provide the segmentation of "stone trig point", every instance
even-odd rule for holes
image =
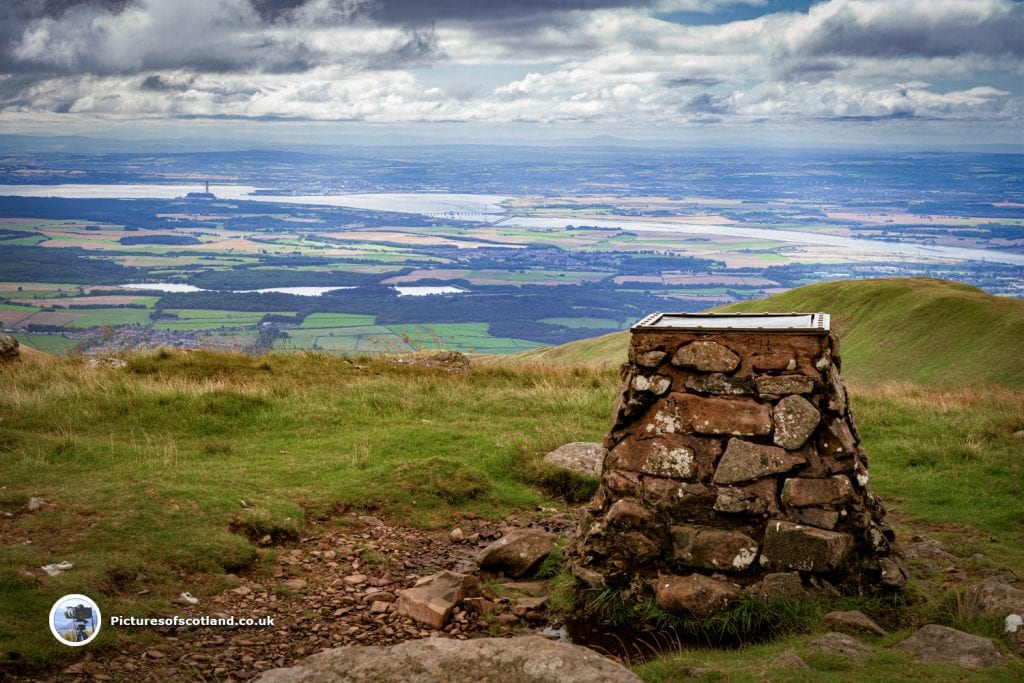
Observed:
[[[632,327],[628,364],[623,366],[623,389],[605,445],[608,449],[597,491],[566,554],[569,570],[590,587],[620,587],[641,596],[655,594],[660,607],[674,613],[708,615],[726,606],[745,592],[764,597],[814,587],[860,593],[898,589],[906,580],[906,571],[880,501],[870,491],[867,457],[861,449],[842,380],[838,338],[829,329],[828,314],[652,314]]]

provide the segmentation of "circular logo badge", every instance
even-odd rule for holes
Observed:
[[[62,597],[54,603],[49,615],[49,625],[51,631],[58,641],[67,646],[76,647],[85,645],[95,639],[100,630],[102,621],[100,611],[96,603],[87,596],[79,594],[70,594]]]

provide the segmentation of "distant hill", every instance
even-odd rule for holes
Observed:
[[[1024,301],[994,296],[966,284],[928,278],[892,278],[822,283],[806,286],[760,300],[743,302],[712,310],[727,312],[829,312],[832,316],[832,326],[841,337],[844,377],[855,382],[873,382],[883,380],[909,381],[929,385],[957,385],[989,382],[1016,389],[1024,388]],[[626,359],[629,332],[622,332],[517,354],[516,361],[563,364],[621,363]]]

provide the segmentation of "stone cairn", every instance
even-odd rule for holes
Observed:
[[[639,597],[654,594],[660,607],[672,613],[705,616],[725,608],[745,592],[764,598],[812,589],[859,593],[898,589],[906,582],[906,569],[880,501],[870,492],[867,464],[850,411],[841,375],[838,337],[829,332],[827,314],[721,315],[652,314],[633,327],[628,364],[623,366],[623,387],[611,430],[605,437],[606,454],[598,492],[584,511],[579,529],[566,551],[567,568],[588,587],[629,589]]]

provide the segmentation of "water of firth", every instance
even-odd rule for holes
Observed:
[[[272,195],[253,186],[235,185],[220,185],[212,188],[217,198],[293,204],[340,206],[381,211],[390,211],[456,218],[461,220],[497,222],[509,227],[563,228],[579,222],[578,218],[551,216],[518,216],[507,214],[502,204],[510,196],[445,193],[387,193],[320,195]],[[653,220],[624,222],[611,219],[588,219],[586,223],[593,226],[627,228],[631,231],[651,231],[698,235],[718,235],[833,247],[838,249],[956,260],[986,261],[1024,266],[1024,255],[992,250],[881,241],[818,233],[727,225],[700,225]],[[165,184],[125,184],[121,185],[66,184],[62,185],[0,185],[0,196],[60,197],[65,198],[141,198],[172,199],[197,191],[197,185]]]
[[[302,296],[319,296],[327,292],[355,288],[353,287],[329,287],[295,286],[246,290],[229,290],[235,293],[281,293]],[[157,291],[175,293],[209,291],[218,291],[205,289],[182,283],[138,283],[121,285],[122,288],[141,291]],[[399,296],[420,296],[438,294],[457,294],[466,291],[452,286],[393,286],[392,289],[396,291]]]

